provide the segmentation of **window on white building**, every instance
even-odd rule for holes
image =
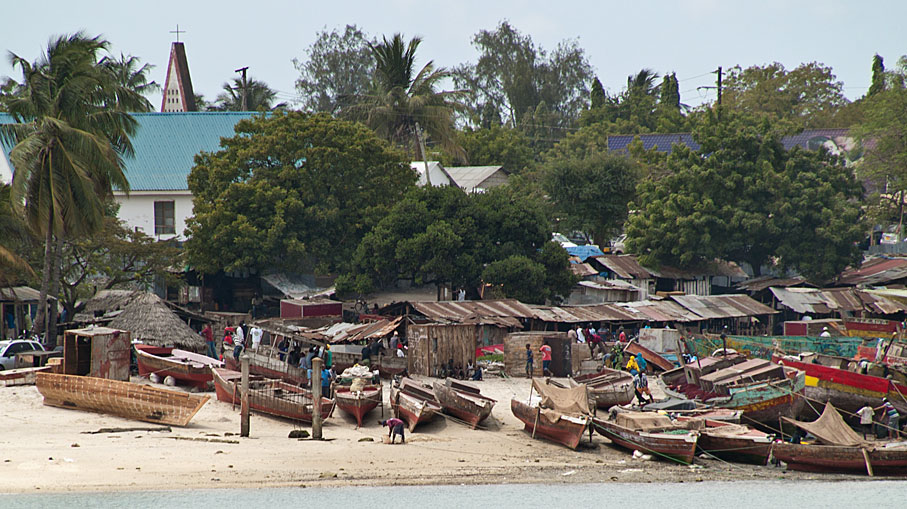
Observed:
[[[175,234],[175,210],[173,201],[154,201],[154,207],[155,235],[160,235]]]

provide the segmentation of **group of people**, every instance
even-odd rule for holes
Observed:
[[[222,344],[225,352],[232,348],[234,359],[238,360],[245,347],[247,336],[251,343],[251,347],[254,352],[259,348],[264,332],[260,327],[254,325],[249,329],[243,320],[235,328],[229,320],[224,329]],[[206,356],[216,359],[223,359],[223,356],[218,353],[213,330],[210,324],[206,324],[199,334],[204,338],[206,345]]]
[[[882,410],[882,415],[887,418],[887,423],[885,426],[888,430],[888,436],[893,439],[898,438],[898,434],[900,430],[900,416],[898,411],[886,397],[882,397],[882,405],[877,407],[873,407],[867,404],[858,410],[857,414],[860,419],[860,423],[864,439],[867,439],[867,434],[872,433],[872,428],[876,411]]]
[[[550,364],[552,356],[552,350],[548,340],[546,339],[540,347],[539,352],[541,355],[543,376],[553,376],[553,375],[550,369]],[[527,343],[525,352],[526,354],[526,374],[527,378],[532,378],[534,367],[534,355],[531,346],[531,344]]]

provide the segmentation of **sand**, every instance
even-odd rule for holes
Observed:
[[[483,393],[498,400],[491,417],[483,425],[488,429],[472,430],[463,425],[441,417],[407,435],[406,445],[383,444],[386,428],[379,427],[380,407],[368,415],[363,429],[355,429],[355,420],[338,409],[323,427],[324,441],[289,439],[288,434],[295,429],[307,429],[288,421],[252,414],[249,438],[239,438],[239,410],[212,397],[187,427],[163,431],[92,432],[104,428],[156,427],[150,424],[102,414],[45,406],[35,386],[0,387],[0,492],[92,491],[299,486],[602,482],[693,482],[705,480],[800,479],[813,478],[830,480],[852,477],[800,474],[773,467],[755,467],[698,459],[695,466],[685,466],[656,461],[633,460],[627,451],[609,445],[608,440],[596,434],[590,444],[587,434],[577,452],[547,441],[531,438],[510,411],[510,399],[515,396],[525,400],[529,393],[528,379],[492,379],[480,383]]]

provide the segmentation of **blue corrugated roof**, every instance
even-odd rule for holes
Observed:
[[[135,157],[125,159],[125,172],[132,191],[187,190],[187,177],[194,164],[194,156],[203,151],[218,151],[221,137],[233,137],[235,125],[238,121],[258,114],[254,112],[179,112],[175,113],[136,113],[132,115],[138,123],[138,130],[131,140],[135,151]],[[0,114],[0,123],[9,123],[13,121],[9,114]],[[3,146],[7,157],[12,147]]]

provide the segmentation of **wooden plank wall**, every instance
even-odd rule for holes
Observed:
[[[411,324],[408,329],[410,348],[408,363],[408,373],[436,377],[442,365],[453,359],[454,366],[461,366],[465,370],[469,363],[475,364],[475,352],[478,330],[476,325],[456,324]]]

